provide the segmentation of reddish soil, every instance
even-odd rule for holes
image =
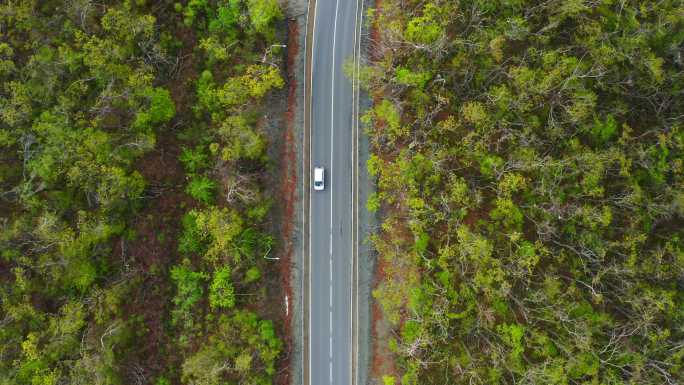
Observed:
[[[11,273],[11,267],[10,263],[3,259],[0,259],[0,281],[7,283],[9,283],[14,281],[14,277]]]
[[[138,367],[149,383],[169,368],[180,367],[182,354],[164,349],[175,345],[166,329],[170,303],[169,299],[173,297],[173,289],[167,277],[169,267],[178,263],[177,241],[181,231],[181,218],[184,213],[195,206],[195,202],[184,193],[185,173],[178,159],[181,151],[181,142],[172,128],[191,118],[192,95],[189,91],[190,82],[197,77],[192,51],[196,43],[192,30],[185,28],[177,33],[184,44],[180,54],[181,60],[174,77],[164,84],[169,89],[177,110],[175,119],[158,132],[155,150],[138,160],[136,167],[147,183],[143,205],[131,226],[136,236],[132,241],[117,241],[113,255],[120,255],[133,271],[137,271],[142,279],[135,292],[130,293],[130,301],[126,303],[124,313],[142,317],[145,330],[138,345],[141,349],[126,359]]]
[[[370,29],[370,41],[376,44],[376,45],[381,42],[382,38],[381,31],[374,22]],[[371,61],[377,61],[381,59],[381,54],[378,49],[372,49],[375,48],[379,48],[372,44],[371,43],[369,55]],[[382,0],[375,0],[375,9],[376,15],[382,12]]]
[[[165,320],[168,314],[169,299],[174,295],[167,279],[168,267],[176,263],[179,258],[177,252],[177,239],[180,233],[179,225],[181,216],[192,203],[182,191],[183,171],[177,159],[180,146],[171,135],[162,135],[156,150],[139,161],[138,170],[148,183],[148,194],[145,207],[138,213],[136,222],[132,226],[137,237],[131,242],[120,242],[114,255],[122,255],[131,268],[141,272],[142,282],[131,295],[130,300],[125,307],[125,313],[140,316],[147,332],[141,337],[143,341],[137,345],[141,348],[136,353],[135,362],[146,371],[147,378],[157,375],[166,368],[180,363],[180,357],[170,352],[160,351],[163,346],[173,346],[165,329]]]
[[[127,248],[126,253],[135,259],[135,262],[147,272],[156,265],[163,268],[160,264],[168,264],[169,260],[177,260],[175,243],[177,238],[180,218],[186,210],[195,203],[183,193],[184,177],[184,172],[178,160],[180,149],[180,144],[173,134],[164,134],[159,136],[156,150],[138,161],[137,171],[141,173],[147,183],[146,198],[146,206],[139,213],[133,226],[136,230],[136,239]]]
[[[189,107],[192,105],[192,83],[197,77],[197,72],[193,50],[197,43],[195,34],[193,30],[189,28],[183,28],[177,35],[183,43],[183,48],[180,57],[179,67],[175,76],[175,80],[170,82],[169,86],[171,95],[177,108],[185,110],[190,113]],[[188,118],[193,115],[188,114]]]
[[[371,312],[372,322],[371,328],[372,338],[372,360],[370,378],[378,383],[382,383],[382,376],[387,375],[393,376],[398,379],[400,378],[400,372],[396,365],[394,355],[389,349],[388,342],[392,332],[389,322],[385,317],[379,302],[373,299]],[[388,263],[382,258],[378,258],[378,263],[375,274],[373,286],[377,287],[380,283],[386,279],[386,271]]]
[[[279,267],[282,288],[290,300],[288,304],[292,304],[293,294],[292,286],[290,282],[293,250],[292,234],[294,227],[296,195],[297,191],[297,167],[295,129],[295,112],[298,106],[296,92],[297,86],[295,68],[295,62],[299,49],[298,43],[299,39],[299,33],[296,21],[288,21],[287,77],[288,83],[288,90],[286,118],[286,125],[282,138],[283,148],[279,162],[280,175],[278,179],[280,184],[278,189],[281,197],[281,245]],[[285,358],[280,363],[280,375],[277,379],[277,384],[285,385],[290,383],[290,354],[294,346],[291,333],[292,327],[292,311],[290,307],[283,319],[284,323],[282,333],[286,348]]]

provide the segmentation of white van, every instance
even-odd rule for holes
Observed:
[[[324,168],[320,167],[315,167],[314,170],[314,179],[313,184],[314,190],[318,191],[322,191],[325,187],[324,182]]]

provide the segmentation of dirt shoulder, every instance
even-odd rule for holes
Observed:
[[[303,242],[302,219],[302,210],[303,146],[302,141],[304,126],[304,67],[306,19],[308,0],[290,0],[284,5],[286,20],[282,30],[287,33],[286,48],[284,55],[284,75],[288,81],[284,89],[271,95],[265,103],[267,118],[263,120],[268,123],[263,127],[269,139],[269,156],[272,161],[269,177],[269,193],[274,203],[271,226],[272,232],[277,238],[273,256],[280,259],[273,261],[279,272],[280,282],[270,295],[274,300],[274,304],[281,304],[284,308],[282,323],[283,338],[286,345],[285,357],[280,363],[279,368],[278,385],[303,384],[302,368],[303,356],[303,289],[302,285],[303,263],[302,246]]]
[[[368,173],[367,164],[370,154],[370,148],[369,139],[362,124],[359,122],[358,153],[358,219],[359,243],[357,260],[358,266],[357,286],[358,294],[358,323],[357,327],[358,339],[357,351],[358,355],[358,380],[357,385],[374,384],[375,380],[373,372],[376,343],[375,323],[373,319],[375,314],[372,295],[376,272],[376,256],[371,247],[369,240],[370,236],[377,227],[378,220],[375,214],[369,212],[366,208],[367,197],[375,191],[374,181]],[[360,65],[368,63],[370,59],[370,31],[365,18],[367,9],[375,7],[376,0],[363,0],[362,22],[360,46]],[[368,94],[360,89],[359,96],[359,118],[371,105],[371,100]]]

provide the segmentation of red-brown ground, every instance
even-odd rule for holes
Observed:
[[[140,211],[133,226],[136,236],[135,240],[122,242],[117,245],[114,255],[125,255],[127,263],[134,269],[138,270],[143,280],[135,292],[130,293],[130,297],[124,308],[125,314],[133,314],[141,317],[146,330],[142,337],[143,341],[137,344],[140,348],[136,353],[135,362],[146,371],[146,377],[155,376],[175,362],[179,363],[181,357],[171,352],[160,351],[162,347],[173,345],[165,331],[165,320],[168,315],[168,306],[173,293],[167,279],[169,266],[178,262],[177,239],[180,233],[179,225],[181,216],[192,203],[182,191],[183,179],[183,171],[178,162],[179,145],[172,136],[163,136],[157,145],[157,149],[139,161],[138,170],[148,183],[147,193],[151,195],[146,201],[147,206]]]
[[[372,325],[371,332],[372,348],[371,379],[381,383],[381,379],[383,375],[388,375],[400,378],[399,371],[396,366],[394,354],[389,349],[388,342],[392,332],[389,322],[385,317],[382,309],[378,301],[372,299]],[[382,258],[378,258],[378,262],[374,279],[373,286],[377,287],[379,283],[386,279],[385,270],[388,264]]]
[[[192,119],[190,84],[197,76],[192,50],[196,43],[194,33],[187,27],[177,33],[184,45],[179,54],[181,59],[175,74],[165,85],[169,89],[177,111],[174,120],[158,132],[155,149],[137,161],[135,168],[144,178],[147,186],[142,208],[131,226],[136,236],[132,241],[117,241],[113,255],[124,255],[130,268],[137,271],[142,280],[124,306],[124,314],[133,314],[141,318],[146,331],[137,345],[141,348],[126,360],[141,369],[149,384],[166,369],[180,366],[182,359],[181,353],[163,349],[177,345],[165,328],[169,312],[170,299],[174,294],[168,278],[168,268],[180,261],[176,242],[181,233],[181,218],[184,213],[195,206],[195,202],[184,193],[185,173],[178,159],[181,151],[181,142],[173,128]]]
[[[290,282],[293,250],[292,235],[294,227],[296,195],[297,191],[297,168],[295,126],[295,112],[298,107],[296,92],[297,87],[295,65],[295,60],[298,54],[299,32],[297,22],[291,19],[288,23],[287,79],[288,85],[287,108],[285,121],[286,125],[282,139],[283,147],[279,164],[280,175],[278,179],[281,183],[278,190],[282,198],[281,203],[281,248],[279,266],[282,289],[289,298],[290,308],[284,318],[282,334],[286,347],[285,357],[280,363],[280,375],[277,379],[277,384],[286,385],[290,383],[290,355],[293,349],[292,328],[292,311],[291,306],[293,299],[293,290]]]

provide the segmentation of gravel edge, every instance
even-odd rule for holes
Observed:
[[[303,248],[305,240],[303,217],[302,215],[304,195],[302,182],[306,176],[303,171],[305,149],[303,141],[300,139],[304,137],[304,103],[306,40],[308,4],[308,0],[288,0],[284,7],[288,23],[296,23],[298,32],[298,49],[294,62],[294,68],[288,68],[288,72],[293,75],[296,82],[296,105],[294,109],[293,135],[295,139],[296,163],[296,174],[297,178],[294,209],[295,215],[293,219],[294,223],[290,237],[293,252],[291,260],[290,273],[290,280],[293,291],[293,296],[290,308],[293,314],[290,333],[292,337],[293,346],[290,359],[290,384],[295,385],[300,385],[304,383],[304,370],[305,342],[304,338],[305,318],[307,316],[303,282],[306,264]]]
[[[375,182],[368,173],[367,164],[370,154],[369,139],[362,124],[359,121],[358,156],[358,198],[359,202],[358,219],[359,232],[358,265],[358,338],[358,385],[369,384],[370,378],[369,374],[372,362],[372,315],[371,311],[373,279],[375,275],[376,256],[368,239],[377,227],[378,221],[377,215],[366,210],[366,203],[369,195],[375,192]],[[364,0],[363,13],[364,17],[361,34],[361,53],[360,61],[361,65],[367,64],[369,60],[370,32],[365,18],[366,10],[375,6],[375,0]],[[362,90],[359,93],[359,118],[371,105],[371,100],[368,94]]]

